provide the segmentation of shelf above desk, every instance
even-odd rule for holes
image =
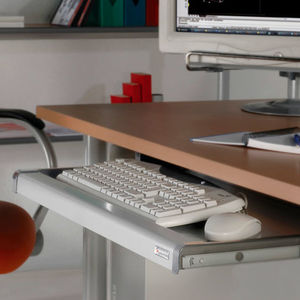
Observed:
[[[110,28],[96,27],[71,27],[53,26],[45,24],[29,24],[22,28],[0,28],[0,37],[3,38],[11,37],[18,38],[58,38],[103,38],[158,38],[158,27],[114,27]]]

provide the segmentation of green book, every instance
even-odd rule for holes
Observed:
[[[102,27],[120,27],[124,26],[124,0],[100,0],[100,23]]]
[[[91,27],[97,27],[101,26],[100,15],[100,1],[103,1],[101,0],[92,0],[92,1],[89,8],[85,18],[83,22],[82,26]]]
[[[90,6],[88,14],[83,23],[83,26],[98,27],[124,27],[124,0],[93,0]]]

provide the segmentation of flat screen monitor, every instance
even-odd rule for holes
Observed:
[[[160,14],[159,37],[161,51],[171,53],[187,53],[193,51],[225,53],[258,56],[274,58],[287,59],[288,61],[248,59],[216,58],[208,58],[209,62],[227,65],[236,65],[255,68],[264,68],[288,71],[293,70],[300,70],[300,5],[297,0],[276,1],[272,0],[161,0],[160,5]]]
[[[197,52],[201,55],[195,55],[196,60],[194,65],[204,66],[205,69],[214,67],[218,70],[227,69],[254,68],[271,69],[289,72],[300,72],[300,5],[297,0],[276,1],[272,0],[160,0],[159,31],[159,43],[161,52],[174,53],[184,53]],[[267,103],[246,105],[243,109],[252,112],[277,115],[300,116],[300,100],[289,99],[283,102],[272,101]]]

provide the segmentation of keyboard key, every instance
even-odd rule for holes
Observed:
[[[157,211],[155,215],[157,217],[164,217],[176,215],[182,214],[182,213],[181,209],[172,209],[168,210],[165,210]]]
[[[87,186],[94,190],[95,190],[100,192],[101,190],[101,186],[100,188],[98,184],[96,184],[98,183],[90,179],[82,177],[80,177],[79,179],[78,177],[78,182]]]
[[[203,201],[207,207],[210,207],[217,206],[217,201],[213,200],[205,200]]]
[[[146,201],[142,200],[137,200],[136,202],[135,200],[135,205],[133,205],[137,208],[139,208],[143,205],[146,204]]]
[[[162,183],[161,186],[166,189],[170,189],[174,187],[174,185],[168,182],[164,182],[166,183]]]
[[[154,188],[148,188],[145,190],[143,190],[143,193],[145,197],[152,197],[158,195],[160,191],[160,189],[156,187],[152,187]]]
[[[166,209],[170,209],[175,207],[175,206],[169,203],[166,203],[158,206],[162,207],[160,208]]]
[[[161,211],[159,210],[163,210],[161,208],[157,207],[153,209],[151,209],[150,214],[154,216],[155,216],[156,212]]]
[[[144,195],[141,193],[133,189],[125,189],[124,192],[129,195],[134,197],[135,198],[144,198]]]
[[[77,174],[75,171],[69,170],[64,170],[62,174],[65,176],[70,178],[71,180],[73,176]]]
[[[121,193],[123,194],[119,194],[117,197],[117,199],[123,202],[127,199],[133,198],[132,197],[125,193]]]
[[[153,204],[154,202],[154,205],[158,205],[164,203],[165,201],[165,199],[161,197],[157,196],[154,198]]]
[[[145,212],[150,213],[151,209],[155,209],[158,207],[156,206],[151,203],[147,204],[141,206],[141,210]]]
[[[197,210],[204,209],[206,206],[202,203],[198,203],[200,204],[192,204],[194,205],[185,204],[179,207],[182,209],[183,213],[191,212]]]
[[[191,199],[186,202],[188,204],[197,204],[200,202],[197,200],[193,200],[195,199],[189,198]]]

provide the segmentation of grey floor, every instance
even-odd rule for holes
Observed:
[[[5,275],[0,275],[0,299],[3,300],[82,300],[82,274],[81,270],[61,270],[57,271],[53,270],[48,270],[46,271],[37,271],[17,272]]]

